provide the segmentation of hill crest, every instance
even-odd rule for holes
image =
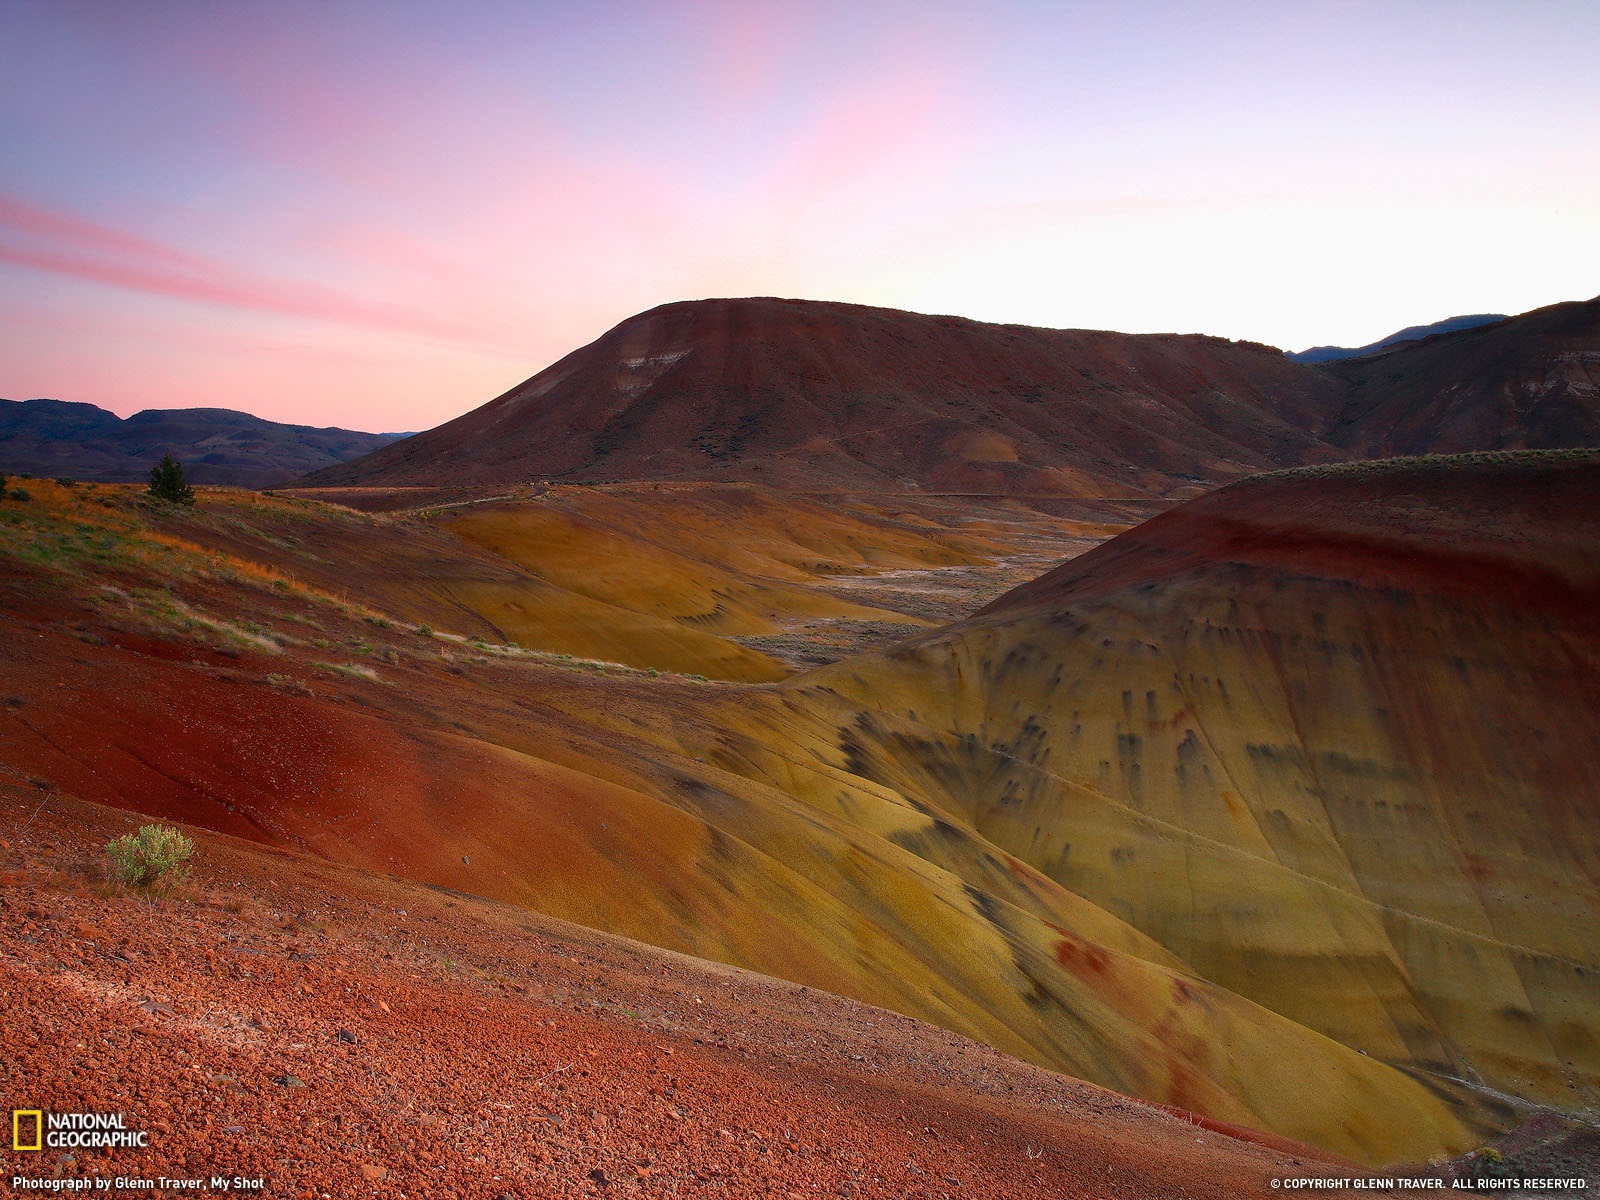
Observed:
[[[1139,335],[1007,325],[830,302],[750,298],[674,302],[631,318],[479,409],[363,460],[319,472],[304,482],[318,486],[433,483],[444,477],[477,483],[527,482],[530,478],[742,480],[804,490],[907,490],[1054,495],[1162,495],[1271,467],[1335,460],[1343,455],[1318,439],[1338,413],[1337,388],[1268,347],[1201,335]]]

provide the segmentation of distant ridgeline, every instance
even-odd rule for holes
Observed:
[[[106,482],[144,482],[152,465],[168,452],[183,463],[187,478],[193,483],[267,487],[365,454],[408,435],[371,433],[275,423],[235,410],[208,408],[142,411],[124,420],[92,404],[46,399],[23,401],[0,400],[0,471]]]
[[[1478,314],[1452,317],[1431,324],[1407,327],[1378,341],[1359,347],[1318,346],[1299,352],[1287,352],[1286,357],[1303,364],[1312,364],[1365,356],[1409,342],[1419,341],[1432,336],[1461,331],[1505,320],[1505,314]]]

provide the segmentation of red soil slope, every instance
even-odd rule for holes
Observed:
[[[1339,391],[1327,377],[1289,361],[1270,347],[1201,336],[1144,336],[997,325],[852,305],[764,298],[675,303],[637,315],[495,400],[447,424],[358,461],[319,472],[306,481],[320,486],[525,482],[536,477],[753,480],[777,486],[1079,495],[1151,495],[1269,467],[1337,460],[1341,453],[1316,439],[1339,410]]]
[[[1293,1143],[1208,1127],[1027,1065],[931,1026],[813,990],[616,939],[520,910],[198,832],[197,873],[176,896],[152,904],[95,883],[97,848],[134,823],[125,813],[0,784],[0,985],[9,1018],[0,1027],[0,1084],[9,1105],[43,1110],[116,1112],[150,1139],[145,1150],[6,1152],[4,1172],[36,1178],[250,1176],[272,1197],[434,1196],[535,1197],[619,1196],[770,1197],[1216,1198],[1272,1195],[1278,1177],[1350,1177],[1348,1166]]]
[[[1600,450],[1539,455],[1479,455],[1358,463],[1257,477],[1172,509],[995,601],[975,618],[1061,604],[1224,563],[1375,589],[1390,588],[1480,600],[1520,611],[1531,623],[1576,621],[1589,630],[1600,621],[1600,464]]]

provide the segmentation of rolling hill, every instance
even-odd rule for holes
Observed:
[[[0,509],[0,604],[11,634],[0,664],[0,777],[10,785],[132,809],[539,911],[912,1014],[1039,1064],[1231,1125],[1266,1128],[1373,1164],[1459,1152],[1522,1120],[1531,1104],[1592,1109],[1600,1073],[1593,930],[1600,901],[1591,751],[1600,735],[1600,455],[1521,455],[1307,469],[1243,482],[1162,514],[955,624],[775,684],[712,682],[507,646],[486,622],[513,604],[528,630],[562,627],[578,600],[643,614],[653,587],[677,628],[695,628],[691,561],[720,529],[723,563],[765,561],[764,578],[793,589],[822,564],[917,562],[906,527],[835,521],[755,495],[685,494],[637,579],[619,541],[610,567],[564,554],[603,554],[634,501],[601,493],[566,518],[505,500],[418,517],[372,516],[290,499],[210,492],[192,513],[156,510],[115,489],[54,488]],[[774,587],[727,594],[728,621],[789,601]],[[606,591],[569,592],[563,562]],[[650,622],[609,633],[652,645]],[[606,537],[551,536],[595,521]],[[489,601],[460,581],[495,582]]]

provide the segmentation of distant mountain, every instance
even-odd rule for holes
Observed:
[[[1269,347],[1211,337],[1040,329],[837,303],[758,298],[681,301],[634,317],[479,409],[364,459],[321,471],[307,484],[501,484],[538,478],[737,480],[803,490],[898,490],[1065,495],[1160,495],[1207,485],[1266,468],[1337,460],[1344,456],[1320,439],[1343,405],[1337,385]]]
[[[1421,340],[1434,335],[1455,332],[1505,320],[1504,314],[1479,314],[1452,317],[1427,325],[1408,327],[1366,346],[1354,348],[1331,346],[1318,346],[1299,352],[1286,352],[1286,357],[1301,364],[1314,364],[1362,356],[1403,343]]]
[[[124,420],[92,404],[46,399],[23,401],[0,400],[0,470],[105,482],[145,480],[153,463],[169,452],[182,462],[189,482],[254,487],[272,486],[319,468],[358,457],[409,435],[392,433],[378,434],[276,423],[234,410],[211,408],[142,411]]]
[[[1344,411],[1327,437],[1355,458],[1507,449],[1600,446],[1600,300],[1549,305],[1518,317],[1412,343],[1384,354],[1327,363],[1315,368],[1340,384],[1347,396]]]
[[[1196,335],[1145,335],[1009,326],[836,303],[758,298],[672,303],[631,318],[493,401],[440,427],[309,476],[305,485],[498,485],[535,480],[700,480],[756,482],[791,490],[918,491],[1012,495],[1181,497],[1259,470],[1361,457],[1600,445],[1600,301],[1559,305],[1515,317],[1471,316],[1402,331],[1358,356],[1307,365],[1270,347]]]

